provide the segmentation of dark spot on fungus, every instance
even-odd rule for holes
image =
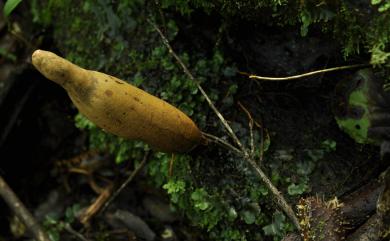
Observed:
[[[84,83],[72,85],[70,91],[70,93],[73,93],[80,101],[81,102],[85,104],[90,105],[91,98],[93,97],[96,89],[97,81],[96,79],[92,77],[92,78],[86,80]]]
[[[130,106],[130,110],[134,111],[136,109],[132,106]]]
[[[127,91],[126,93],[125,91],[125,95],[128,95]]]
[[[110,97],[111,95],[112,97],[113,93],[111,90],[107,90],[106,89],[105,94]]]
[[[119,84],[125,84],[117,80],[114,81]]]
[[[137,97],[133,97],[134,100],[138,102],[141,100]]]
[[[106,80],[105,78],[105,82],[108,82],[107,78]]]
[[[126,115],[126,112],[123,112],[122,115]]]

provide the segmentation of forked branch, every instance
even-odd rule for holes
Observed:
[[[12,190],[0,175],[0,195],[4,200],[5,202],[15,214],[24,224],[27,228],[34,236],[37,241],[50,241],[49,237],[44,231],[40,225],[35,219],[28,209],[24,205],[17,196]]]
[[[168,40],[156,24],[152,20],[148,19],[147,20],[159,34],[164,44],[168,49],[170,53],[181,67],[186,75],[194,82],[201,93],[205,98],[210,107],[214,112],[217,116],[229,135],[233,140],[238,147],[239,153],[248,164],[255,170],[255,174],[264,182],[267,187],[271,192],[276,200],[276,204],[282,209],[291,220],[299,231],[300,229],[299,222],[292,208],[286,201],[284,197],[279,190],[275,187],[267,176],[251,156],[246,147],[244,147],[234,132],[231,127],[210,99],[200,84],[191,73],[179,56],[175,53],[170,44]]]

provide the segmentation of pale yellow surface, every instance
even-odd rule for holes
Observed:
[[[94,123],[108,132],[126,138],[136,140],[141,140],[151,145],[154,149],[170,153],[177,152],[186,152],[192,149],[199,144],[202,138],[202,134],[195,124],[187,115],[168,103],[152,95],[121,80],[103,73],[95,71],[86,70],[50,52],[41,50],[38,50],[33,53],[32,60],[34,66],[47,78],[63,86],[78,109],[84,115]]]

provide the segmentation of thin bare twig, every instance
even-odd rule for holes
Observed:
[[[264,128],[263,128],[262,124],[258,123],[255,119],[255,122],[254,122],[257,128],[259,128],[260,132],[260,138],[259,155],[259,165],[261,165],[263,161],[265,145],[265,142],[264,135],[266,135],[266,138],[269,139],[269,135],[267,130]],[[260,98],[256,98],[260,101],[261,104],[261,102]]]
[[[241,150],[245,149],[236,135],[228,123],[212,102],[204,90],[199,83],[194,77],[180,58],[173,50],[168,40],[162,32],[153,21],[152,21],[148,19],[147,20],[154,28],[159,34],[162,39],[164,44],[168,49],[170,54],[175,58],[178,63],[182,68],[185,74],[193,81],[197,84],[197,87],[201,93],[205,98],[207,102],[212,109],[220,120],[226,129],[228,133],[232,138],[237,145]]]
[[[173,173],[173,168],[175,159],[175,155],[176,154],[172,153],[171,158],[169,162],[168,176],[171,177],[172,177]]]
[[[89,221],[95,216],[99,213],[103,213],[109,206],[113,201],[121,192],[133,179],[136,175],[142,168],[145,164],[149,154],[149,151],[147,151],[144,156],[143,160],[142,161],[135,169],[131,174],[121,185],[118,189],[113,192],[114,187],[115,186],[110,184],[101,192],[100,193],[99,197],[95,200],[93,204],[89,206],[87,210],[79,217],[81,223],[85,225],[89,224]]]
[[[69,223],[62,222],[63,226],[64,224],[64,229],[69,233],[76,237],[78,239],[82,241],[90,241],[86,238],[80,233],[73,229]]]
[[[113,189],[113,185],[109,184],[99,195],[93,203],[81,214],[79,218],[80,222],[84,225],[88,225],[90,224],[90,220],[99,213],[102,209],[104,205],[110,197]]]
[[[348,69],[359,68],[368,67],[372,65],[370,64],[354,64],[356,65],[351,65],[335,67],[331,68],[314,71],[302,74],[292,76],[282,77],[271,77],[259,76],[251,74],[249,74],[245,72],[240,72],[240,74],[248,76],[251,79],[263,80],[268,81],[284,81],[298,79],[314,75],[330,72],[343,70]]]
[[[268,138],[268,134],[267,130],[264,131],[263,128],[260,128],[260,140],[259,157],[259,164],[261,165],[263,161],[264,153],[264,133],[267,135],[267,139]]]
[[[12,190],[0,175],[0,195],[15,214],[24,224],[28,229],[34,236],[37,241],[51,241],[47,235],[43,230],[39,224],[13,191]]]
[[[249,111],[238,101],[238,104],[241,109],[245,112],[249,119],[248,124],[250,132],[250,154],[253,159],[255,151],[254,142],[254,138],[253,131],[254,121]]]
[[[122,191],[134,178],[143,167],[146,163],[149,156],[150,151],[147,151],[144,156],[142,161],[141,162],[135,169],[131,174],[121,185],[111,196],[103,206],[102,210],[101,208],[101,213],[104,213],[105,211],[113,201]]]
[[[284,197],[277,189],[272,183],[265,173],[261,169],[253,159],[250,155],[247,150],[242,144],[228,123],[212,102],[204,90],[199,83],[194,77],[180,58],[174,51],[170,45],[168,40],[162,32],[153,21],[147,19],[147,20],[159,34],[164,44],[168,49],[170,54],[175,58],[178,63],[182,68],[184,72],[197,86],[203,96],[204,96],[210,107],[218,117],[221,122],[231,137],[238,146],[240,150],[239,154],[243,157],[243,159],[249,163],[251,167],[255,170],[255,174],[264,182],[267,187],[272,193],[275,199],[277,204],[286,214],[292,221],[298,230],[300,230],[299,222],[292,208],[286,201]]]
[[[209,139],[207,140],[209,140],[219,145],[232,151],[237,153],[237,154],[241,155],[241,151],[235,147],[233,146],[229,143],[218,137],[208,133],[204,132],[202,132],[202,136],[203,135]]]

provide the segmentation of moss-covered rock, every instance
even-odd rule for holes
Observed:
[[[381,145],[381,156],[388,152],[387,143],[390,138],[389,131],[390,127],[389,123],[390,117],[389,108],[390,110],[390,93],[384,89],[384,81],[385,77],[380,73],[374,74],[372,69],[364,69],[357,72],[352,79],[348,78],[340,81],[336,89],[336,97],[334,101],[334,107],[336,120],[340,128],[350,135],[357,143],[368,144]]]

